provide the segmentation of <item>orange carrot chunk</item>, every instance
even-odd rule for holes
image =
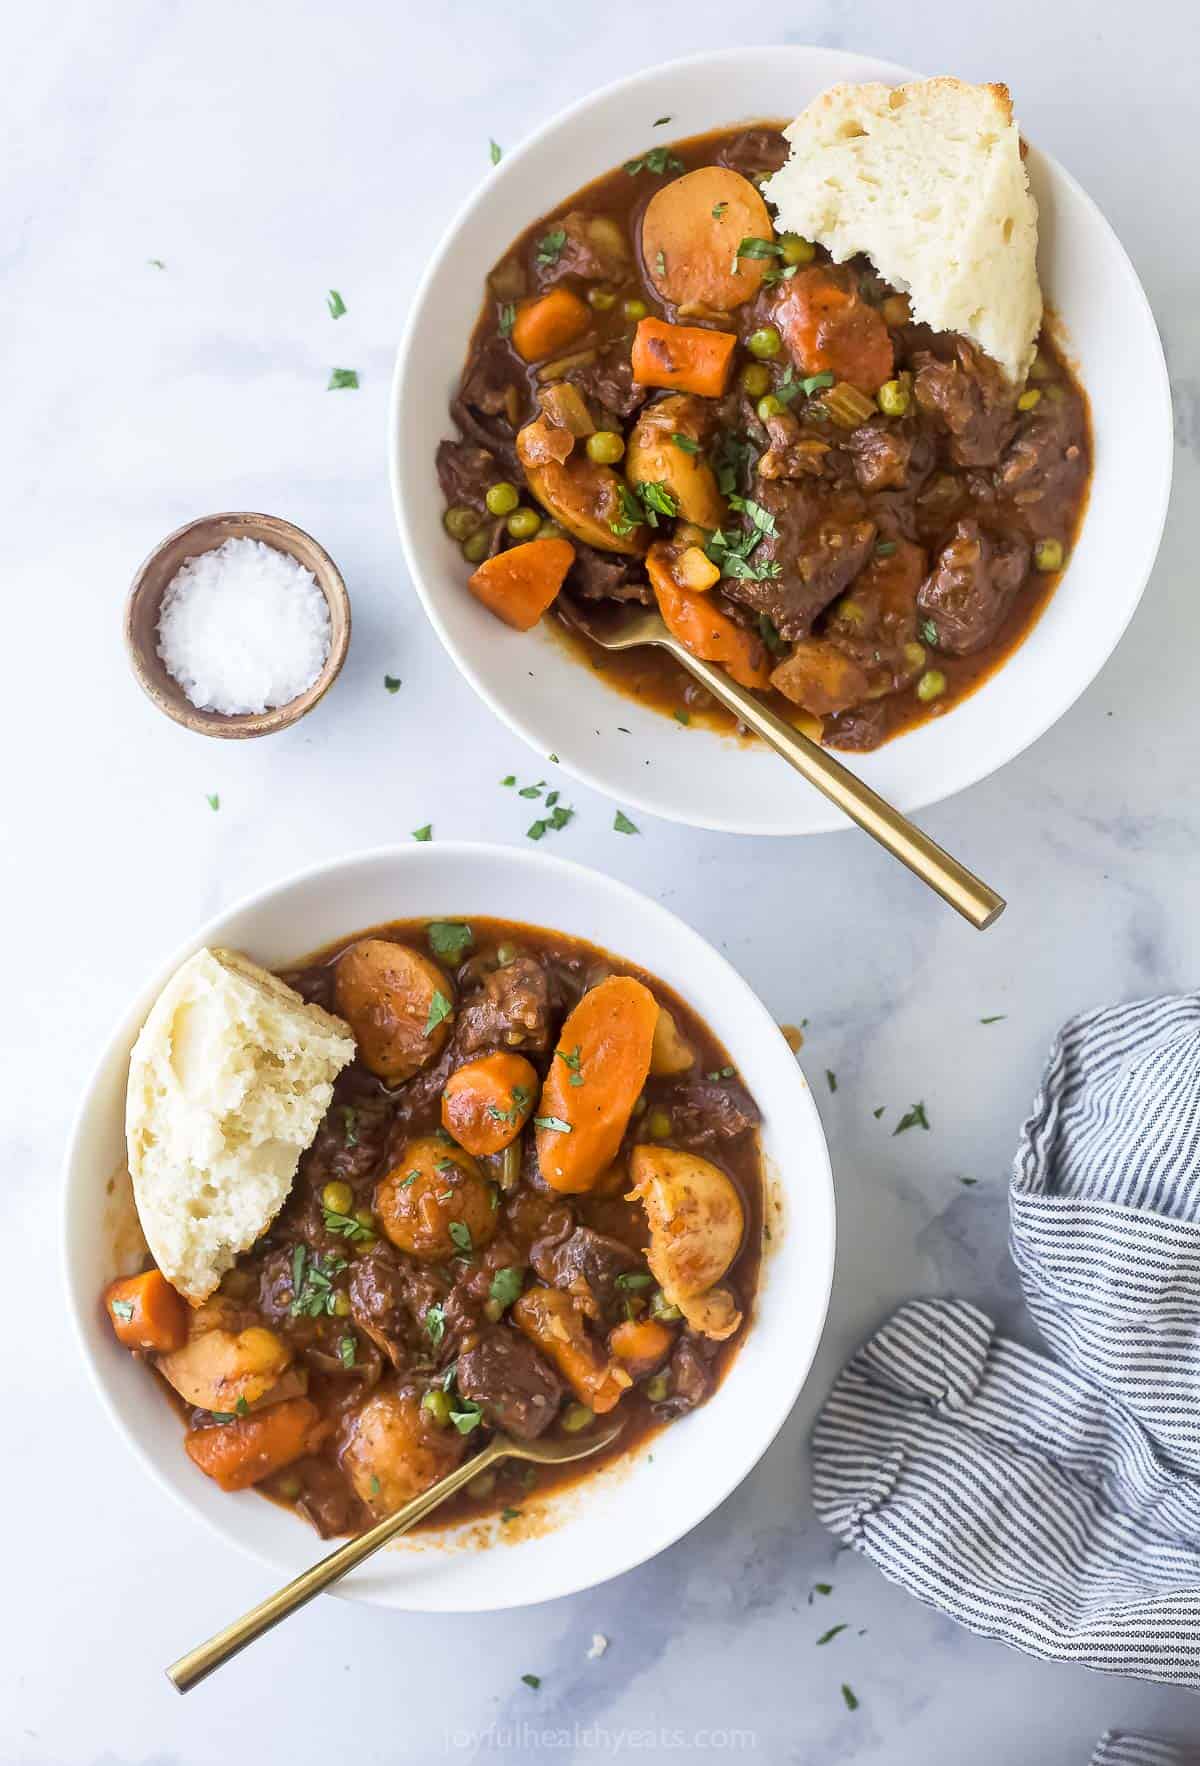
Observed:
[[[633,378],[642,384],[685,391],[704,397],[720,397],[724,393],[737,338],[735,334],[698,327],[674,325],[648,316],[639,322],[631,352]]]
[[[588,329],[592,321],[589,309],[581,299],[565,287],[557,286],[545,294],[520,304],[512,327],[511,338],[513,346],[526,361],[542,360],[571,343]]]
[[[676,584],[669,570],[669,556],[653,545],[647,556],[647,569],[665,625],[687,650],[700,659],[723,664],[734,680],[749,688],[766,688],[770,683],[770,667],[765,646],[754,634],[737,624],[714,605],[711,594],[683,589]]]
[[[477,1157],[498,1153],[520,1134],[534,1105],[538,1087],[538,1074],[527,1058],[513,1053],[497,1052],[467,1063],[451,1074],[442,1093],[441,1112],[442,1124],[458,1144]]]
[[[649,1069],[658,1005],[649,989],[631,977],[610,977],[588,991],[565,1020],[543,1088],[535,1121],[539,1170],[552,1189],[568,1194],[589,1190],[614,1159]]]
[[[279,1403],[254,1414],[188,1432],[184,1445],[191,1460],[226,1492],[245,1490],[312,1451],[320,1444],[330,1425],[322,1420],[316,1405],[303,1396]]]
[[[609,1349],[612,1356],[621,1362],[636,1380],[652,1372],[666,1359],[674,1343],[674,1333],[664,1324],[652,1318],[626,1320],[616,1326],[609,1335]]]
[[[563,1290],[535,1286],[520,1296],[511,1308],[511,1316],[520,1329],[556,1367],[578,1399],[598,1415],[614,1408],[632,1381],[626,1370],[621,1370],[621,1379],[586,1330],[577,1300]]]
[[[188,1338],[188,1305],[156,1268],[142,1274],[114,1281],[105,1291],[104,1304],[116,1336],[125,1347],[147,1353],[168,1353],[181,1349]]]
[[[882,315],[828,269],[814,265],[784,285],[775,305],[774,319],[787,344],[796,369],[805,376],[830,372],[871,398],[894,373],[894,352],[891,338]]]
[[[522,631],[531,629],[554,600],[575,557],[574,547],[565,538],[550,537],[528,541],[486,559],[467,580],[470,590],[488,609],[510,626]]]

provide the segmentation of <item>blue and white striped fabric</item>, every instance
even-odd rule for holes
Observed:
[[[1200,1766],[1200,1750],[1187,1743],[1175,1743],[1137,1734],[1106,1731],[1091,1758],[1090,1766]]]
[[[822,1520],[896,1582],[971,1628],[1043,1657],[1184,1685],[1200,1687],[1200,997],[1149,1001],[1089,1015],[1065,1026],[1018,1150],[1011,1186],[1011,1245],[1031,1310],[1058,1360],[1001,1338],[977,1307],[950,1299],[917,1300],[901,1309],[853,1358],[835,1385],[814,1431],[814,1500]],[[1143,1739],[1106,1737],[1105,1766],[1186,1758]]]

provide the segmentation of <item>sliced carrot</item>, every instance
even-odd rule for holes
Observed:
[[[590,310],[580,298],[568,289],[560,285],[543,295],[522,303],[518,306],[511,333],[512,345],[526,361],[541,360],[575,340],[588,329],[592,321]]]
[[[609,1337],[609,1350],[614,1357],[625,1365],[636,1380],[655,1370],[666,1358],[674,1344],[674,1333],[664,1324],[652,1318],[626,1320],[613,1329]]]
[[[150,1353],[168,1353],[181,1349],[188,1339],[188,1306],[157,1268],[143,1274],[114,1281],[105,1291],[104,1304],[115,1334],[120,1342],[129,1349]]]
[[[552,1189],[569,1194],[588,1191],[614,1159],[649,1068],[659,1005],[648,988],[631,977],[611,976],[587,992],[565,1020],[542,1090],[536,1122],[537,1153],[541,1174]]]
[[[486,559],[467,580],[471,592],[498,617],[517,630],[531,630],[554,600],[575,557],[575,548],[566,540],[555,536],[527,541]]]
[[[679,588],[671,573],[669,552],[659,541],[647,554],[647,569],[665,625],[690,653],[701,659],[723,664],[734,680],[749,688],[766,688],[770,683],[770,668],[764,644],[753,633],[733,621],[714,605],[711,594]]]
[[[441,1096],[441,1123],[458,1144],[477,1157],[497,1153],[519,1136],[534,1105],[538,1087],[538,1074],[530,1062],[521,1055],[499,1051],[468,1063],[452,1072]]]
[[[734,351],[738,341],[736,334],[699,327],[674,325],[648,316],[639,322],[631,352],[631,363],[634,379],[642,384],[691,392],[704,397],[720,397],[724,392]]]
[[[642,256],[650,276],[663,299],[677,306],[693,303],[727,312],[757,295],[765,272],[778,258],[758,246],[759,255],[739,256],[739,247],[750,240],[772,243],[774,236],[770,214],[758,189],[741,174],[726,167],[706,166],[673,180],[657,191],[647,207],[642,225]]]
[[[224,1490],[232,1493],[249,1487],[316,1449],[331,1425],[323,1421],[317,1406],[307,1398],[294,1398],[249,1416],[191,1431],[185,1438],[185,1448],[192,1461]]]
[[[871,397],[894,372],[894,352],[891,338],[881,314],[827,268],[818,265],[801,272],[783,286],[774,306],[774,321],[786,341],[796,368],[805,376],[829,372]]]
[[[509,1314],[521,1330],[557,1368],[579,1401],[599,1415],[613,1409],[632,1380],[625,1371],[620,1379],[597,1344],[588,1334],[577,1301],[563,1290],[533,1286],[516,1300]]]

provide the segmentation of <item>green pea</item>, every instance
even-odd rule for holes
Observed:
[[[484,529],[480,529],[465,540],[461,548],[464,557],[470,564],[479,564],[488,556],[490,549],[490,534]]]
[[[327,1211],[344,1215],[349,1214],[354,1202],[353,1190],[349,1184],[343,1181],[330,1181],[324,1185],[321,1195],[322,1206]]]
[[[506,525],[509,535],[520,542],[530,540],[538,534],[541,526],[541,519],[535,510],[525,507],[518,507],[508,517]]]
[[[1064,548],[1061,541],[1051,538],[1046,538],[1038,541],[1035,545],[1033,555],[1035,567],[1040,572],[1049,573],[1061,569],[1064,561]]]
[[[773,394],[769,394],[759,400],[756,407],[756,412],[760,421],[764,423],[771,417],[779,415],[783,408],[781,401]]]
[[[468,1482],[467,1488],[469,1495],[475,1499],[482,1500],[490,1496],[494,1490],[496,1482],[496,1472],[486,1469]]]
[[[741,380],[744,389],[748,396],[756,399],[768,393],[771,386],[771,372],[762,362],[755,362],[747,365],[742,371]]]
[[[501,481],[488,488],[485,498],[488,511],[495,516],[506,516],[518,507],[519,500],[519,491],[511,482]]]
[[[485,1316],[490,1323],[497,1323],[503,1316],[505,1308],[502,1302],[489,1297],[484,1306]]]
[[[669,1302],[661,1289],[656,1289],[650,1300],[650,1312],[652,1317],[664,1321],[672,1321],[683,1317],[679,1307]]]
[[[460,543],[470,538],[481,526],[483,518],[479,512],[466,506],[453,506],[446,509],[443,516],[443,524],[450,536]]]
[[[652,1139],[663,1140],[669,1137],[672,1131],[672,1118],[667,1112],[660,1109],[655,1109],[650,1112],[647,1122],[647,1131]]]
[[[293,1501],[300,1496],[302,1487],[300,1479],[294,1475],[288,1475],[281,1479],[277,1487],[278,1494],[285,1500]]]
[[[377,1224],[376,1217],[372,1211],[366,1208],[355,1211],[354,1218],[359,1227],[374,1233]]]
[[[1036,388],[1029,388],[1020,395],[1017,402],[1017,409],[1023,413],[1034,409],[1040,403],[1042,395],[1040,390]]]
[[[632,321],[639,321],[645,318],[649,312],[646,302],[636,298],[624,300],[622,309],[625,318]]]
[[[752,332],[746,341],[746,346],[752,355],[761,359],[775,358],[782,350],[782,338],[777,328],[773,326],[766,326]]]
[[[913,641],[904,645],[903,654],[905,662],[913,669],[922,668],[926,660],[927,653],[924,644]]]
[[[612,465],[620,460],[625,452],[625,439],[619,432],[611,430],[598,430],[587,438],[586,447],[587,456],[595,463]]]
[[[815,255],[815,245],[802,236],[792,232],[787,232],[779,236],[778,242],[781,248],[782,261],[786,265],[798,265],[811,263]]]
[[[901,416],[907,411],[910,401],[909,391],[903,380],[893,379],[883,383],[877,394],[877,401],[879,408],[886,416]]]
[[[432,1421],[439,1427],[446,1427],[450,1421],[452,1405],[449,1395],[439,1386],[426,1391],[421,1400],[421,1408],[428,1413]]]
[[[644,1390],[648,1399],[655,1403],[661,1402],[668,1396],[669,1382],[666,1374],[658,1373],[646,1382]]]
[[[566,530],[559,523],[549,518],[541,519],[538,531],[537,538],[567,538]]]
[[[917,697],[924,703],[931,702],[946,692],[948,683],[945,674],[939,670],[927,670],[918,680],[916,688]]]
[[[346,1292],[339,1290],[334,1295],[331,1303],[334,1314],[339,1317],[346,1317],[350,1315],[352,1309],[350,1297]]]
[[[615,305],[616,297],[614,292],[598,287],[592,287],[588,292],[587,299],[590,306],[596,311],[608,311]]]
[[[514,961],[517,953],[515,944],[506,941],[501,943],[497,948],[495,954],[495,960],[498,967],[506,967]]]
[[[593,1411],[581,1403],[572,1403],[565,1410],[561,1419],[561,1426],[568,1433],[580,1432],[590,1426],[594,1419]]]

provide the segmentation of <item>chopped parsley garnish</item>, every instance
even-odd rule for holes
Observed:
[[[370,1228],[363,1226],[356,1218],[330,1210],[323,1210],[323,1222],[327,1230],[344,1237],[352,1243],[361,1243],[373,1239],[375,1235]]]
[[[621,512],[618,518],[610,520],[609,525],[612,532],[619,537],[629,534],[635,526],[642,525],[646,519],[641,503],[625,481],[621,479],[619,486]]]
[[[206,799],[211,810],[215,812],[220,810],[220,796],[216,793],[211,794],[207,794]]]
[[[500,1518],[502,1522],[509,1522],[520,1516],[522,1512],[520,1509],[510,1506],[506,1506],[501,1512]]]
[[[384,680],[384,684],[387,691],[392,694],[398,692],[402,684],[401,679],[385,673]]]
[[[617,810],[614,819],[613,830],[628,835],[638,834],[641,830],[622,811]]]
[[[339,1358],[343,1367],[348,1370],[355,1366],[357,1349],[356,1338],[352,1335],[347,1335],[339,1338],[338,1349]]]
[[[415,841],[422,842],[429,842],[432,837],[432,824],[428,823],[412,832],[412,837]]]
[[[676,721],[685,726],[690,725],[690,714],[687,710],[680,708],[676,708],[673,712],[673,716]]]
[[[719,220],[728,206],[728,201],[719,201],[713,207],[711,211],[712,219]]]
[[[381,1487],[379,1479],[377,1475],[372,1475],[369,1486],[371,1496],[377,1496],[380,1492]]]
[[[730,504],[735,510],[748,516],[756,530],[764,536],[773,538],[779,536],[774,516],[760,504],[753,500],[730,493],[729,500]]]
[[[333,368],[326,390],[355,389],[359,387],[359,380],[358,371],[351,369]]]
[[[927,1117],[924,1102],[918,1102],[903,1116],[897,1127],[893,1132],[893,1137],[915,1126],[919,1126],[927,1131],[931,1128]]]
[[[787,649],[787,645],[780,635],[769,615],[764,613],[759,616],[759,633],[765,645],[771,653],[776,655],[781,654]]]
[[[766,259],[782,256],[782,247],[775,241],[753,236],[742,238],[734,256],[733,267],[734,273],[737,273],[738,261],[743,257],[753,259]]]
[[[665,275],[666,269],[666,263],[664,251],[660,248],[656,254],[655,263],[656,273],[661,277]]]
[[[527,837],[536,840],[540,839],[549,830],[558,831],[567,826],[575,813],[573,809],[556,803],[548,817],[536,820],[527,830]]]
[[[655,147],[639,158],[625,162],[623,169],[631,178],[644,169],[656,176],[661,176],[669,172],[682,172],[685,168],[683,162],[666,147]]]
[[[732,431],[721,431],[713,457],[713,466],[717,476],[719,490],[724,497],[735,491],[740,480],[744,477],[749,479],[757,462],[758,456],[757,450],[744,436]]]
[[[539,1689],[542,1683],[541,1679],[538,1675],[530,1673],[526,1673],[521,1676],[522,1682],[535,1690]]]
[[[482,1412],[479,1405],[470,1400],[463,1400],[460,1395],[458,1410],[452,1409],[450,1413],[450,1419],[460,1434],[466,1435],[472,1432],[482,1421]]]
[[[445,1319],[443,1306],[439,1303],[433,1303],[426,1309],[423,1322],[432,1344],[436,1347],[442,1342],[445,1331]]]
[[[881,541],[876,544],[874,551],[877,558],[885,559],[895,554],[899,548],[895,541]]]
[[[473,1251],[473,1242],[469,1227],[462,1221],[454,1220],[449,1223],[448,1229],[449,1234],[454,1243],[462,1252],[469,1253]]]
[[[859,1701],[852,1689],[848,1684],[842,1682],[841,1689],[841,1693],[847,1709],[852,1712],[859,1708]]]
[[[572,1126],[561,1118],[553,1115],[534,1117],[535,1126],[561,1133],[568,1134],[572,1132]]]
[[[676,500],[663,482],[643,481],[636,486],[637,493],[646,511],[646,519],[651,527],[656,527],[658,514],[673,519],[678,513],[678,506]]]
[[[110,1310],[117,1317],[126,1322],[130,1321],[133,1317],[134,1311],[134,1304],[129,1301],[116,1300],[111,1303]]]
[[[458,962],[474,943],[474,936],[470,925],[464,922],[434,921],[427,926],[427,934],[430,946],[436,956],[452,962]]]
[[[539,265],[551,265],[556,262],[566,242],[566,232],[561,226],[550,231],[537,241],[536,260]]]
[[[766,271],[762,279],[764,285],[774,285],[785,280],[789,280],[797,274],[798,265],[776,265]]]
[[[489,139],[489,153],[491,164],[495,165],[499,163],[502,157],[502,149],[494,139]]]
[[[581,1045],[577,1045],[573,1051],[567,1052],[561,1049],[556,1049],[555,1054],[557,1059],[561,1060],[573,1075],[580,1074],[581,1062]]]
[[[979,1022],[984,1025],[991,1024],[1005,1019],[1007,1014],[994,1014],[980,1019]]]
[[[510,336],[515,323],[516,311],[515,303],[508,302],[501,305],[499,311],[498,328],[500,336],[505,337]]]
[[[643,1289],[651,1285],[653,1281],[653,1277],[647,1273],[637,1272],[620,1273],[616,1278],[615,1285],[621,1289],[631,1291]]]
[[[335,320],[344,315],[347,309],[340,292],[335,289],[329,289],[327,297],[327,305],[331,317]]]
[[[848,1628],[846,1623],[839,1623],[830,1628],[817,1639],[817,1645],[820,1646],[828,1643],[844,1630]]]
[[[406,1189],[412,1186],[416,1182],[420,1175],[420,1171],[416,1169],[410,1171],[398,1187],[400,1189]]]
[[[249,1414],[249,1405],[244,1395],[237,1399],[234,1411],[228,1412],[214,1411],[210,1413],[214,1421],[223,1424],[234,1422],[237,1417],[242,1417]]]
[[[319,1317],[333,1315],[335,1295],[332,1283],[333,1276],[347,1267],[345,1259],[334,1257],[323,1258],[318,1254],[309,1252],[305,1244],[298,1244],[293,1250],[291,1316]]]
[[[519,1297],[523,1287],[524,1277],[524,1269],[520,1266],[505,1266],[496,1271],[489,1288],[489,1298],[506,1310]]]
[[[352,1148],[358,1146],[357,1124],[358,1110],[351,1106],[341,1106],[344,1128],[344,1142],[347,1147]]]
[[[825,1075],[830,1093],[836,1093],[837,1089],[837,1080],[836,1073],[832,1070],[826,1068]]]
[[[937,645],[939,638],[938,629],[932,620],[926,618],[921,624],[919,629],[922,641],[928,645]]]
[[[833,373],[826,371],[803,378],[799,381],[800,389],[806,397],[810,397],[814,393],[832,386],[835,382],[835,377]]]
[[[453,1009],[451,1003],[440,990],[435,990],[429,1009],[424,1030],[424,1034],[427,1038],[437,1026],[450,1016]]]
[[[444,1157],[436,1161],[435,1168],[438,1172],[453,1171],[457,1173],[459,1169],[454,1159],[448,1157]]]
[[[680,432],[672,432],[670,439],[676,447],[689,454],[697,454],[701,452],[700,444],[691,437]]]
[[[520,797],[528,799],[537,798],[540,794],[545,785],[545,781],[539,781],[535,784],[532,784],[521,788],[518,793]]]

